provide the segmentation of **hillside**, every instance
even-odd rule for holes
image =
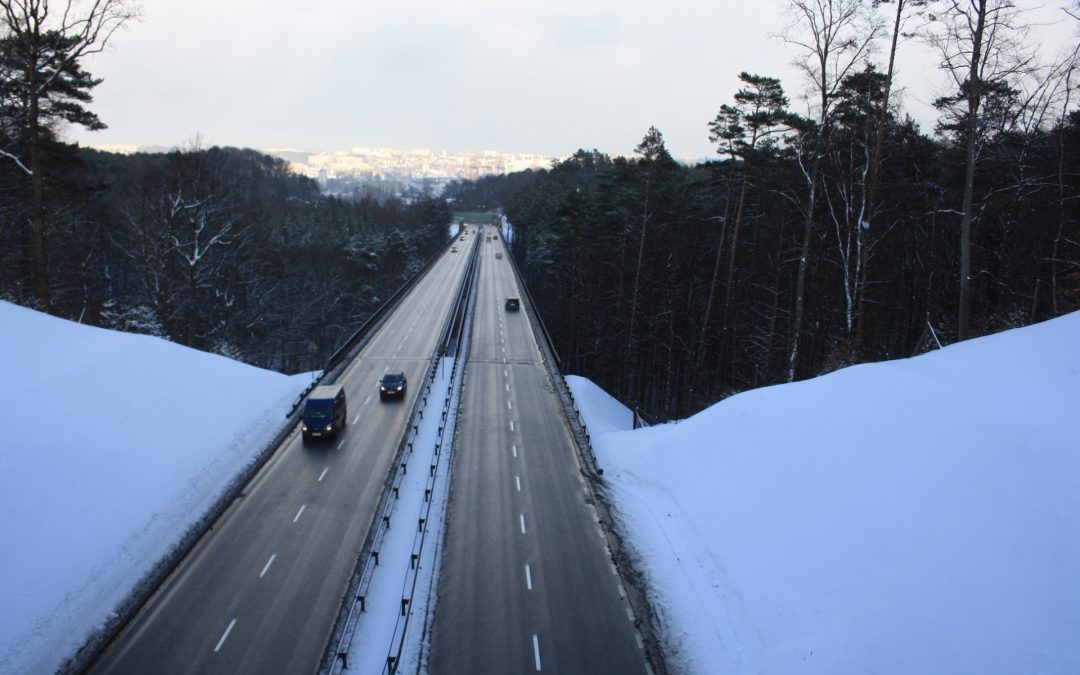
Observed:
[[[917,358],[852,367],[812,380],[751,391],[729,398],[682,422],[628,432],[629,414],[587,380],[572,381],[619,515],[642,562],[678,672],[847,673],[1080,673],[1080,574],[1080,439],[1075,422],[1080,396],[1080,312],[1047,322],[955,345]]]
[[[50,672],[74,651],[223,490],[233,476],[263,448],[282,425],[289,407],[311,375],[289,377],[150,337],[87,327],[0,301],[0,421],[5,429],[0,444],[0,549],[0,672]]]

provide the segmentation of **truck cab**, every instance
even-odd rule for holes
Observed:
[[[345,427],[347,415],[346,400],[343,384],[317,386],[309,394],[305,403],[301,428],[304,439],[328,437],[336,437]]]

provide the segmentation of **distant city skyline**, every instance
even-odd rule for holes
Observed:
[[[779,77],[796,111],[802,112],[804,83],[791,64],[795,54],[773,36],[786,28],[782,0],[676,0],[662,10],[647,0],[555,0],[509,3],[493,0],[460,0],[456,4],[419,0],[375,4],[328,0],[292,3],[281,0],[184,0],[142,0],[143,19],[115,35],[109,49],[83,63],[93,76],[103,78],[90,106],[110,128],[96,133],[72,127],[66,137],[83,145],[176,147],[199,137],[204,144],[259,148],[288,147],[331,151],[359,146],[434,149],[455,152],[501,149],[507,152],[566,156],[581,148],[629,155],[651,125],[660,129],[673,156],[689,160],[716,156],[706,128],[722,104],[731,103],[740,70]],[[910,40],[902,46],[897,79],[905,107],[930,133],[935,115],[929,103],[946,89],[934,56],[925,46]],[[1076,39],[1076,30],[1052,0],[1030,16],[1040,23],[1033,38],[1049,51]],[[1019,0],[1033,7],[1039,0]]]

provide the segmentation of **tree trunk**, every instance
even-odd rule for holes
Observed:
[[[31,231],[32,245],[32,252],[34,263],[36,291],[43,310],[48,313],[51,309],[48,287],[44,239],[45,233],[43,194],[43,183],[38,135],[39,131],[39,101],[33,76],[30,83],[29,110],[29,146],[32,194]]]
[[[816,199],[816,187],[819,170],[821,153],[820,148],[816,148],[810,172],[807,211],[805,215],[800,261],[796,286],[792,331],[792,339],[788,365],[787,382],[793,382],[794,378],[800,343],[800,336],[804,307],[805,284],[808,265]]]
[[[977,121],[981,98],[980,63],[986,15],[986,0],[977,0],[977,21],[972,41],[973,48],[968,80],[965,161],[965,173],[961,227],[959,312],[958,321],[958,341],[966,340],[968,336],[972,297],[971,272],[971,255],[970,251],[977,134]]]

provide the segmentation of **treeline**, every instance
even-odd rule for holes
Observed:
[[[177,342],[286,372],[318,369],[349,334],[446,242],[451,214],[442,200],[348,202],[322,197],[313,181],[290,172],[284,161],[249,150],[193,147],[160,154],[118,155],[78,149],[50,138],[39,158],[43,180],[43,238],[45,294],[50,312],[85,323],[162,336]],[[44,310],[34,260],[33,207],[31,178],[14,162],[0,163],[0,298]]]
[[[963,129],[944,123],[933,138],[885,102],[885,76],[871,68],[847,76],[829,100],[831,115],[826,126],[790,113],[778,80],[743,73],[743,88],[710,126],[720,159],[690,167],[674,162],[657,130],[651,128],[631,158],[581,151],[550,169],[453,185],[450,193],[463,208],[503,208],[514,230],[512,249],[568,371],[588,376],[624,400],[664,419],[684,416],[740,390],[816,375],[853,363],[909,356],[958,339],[961,204],[966,180]],[[1080,113],[1024,129],[1008,123],[1021,103],[1012,89],[984,92],[972,210],[970,335],[984,334],[1057,316],[1080,307]],[[879,170],[869,188],[880,127]]]

